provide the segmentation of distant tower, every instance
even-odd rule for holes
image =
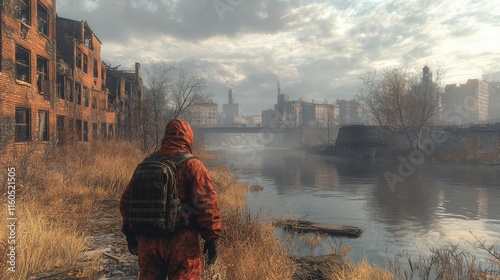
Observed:
[[[228,96],[228,100],[229,98],[228,102],[230,102],[227,104],[234,104],[234,97],[232,89],[229,89]]]
[[[428,83],[432,82],[432,72],[431,74],[430,69],[427,65],[423,67],[423,75],[422,82],[424,83]]]

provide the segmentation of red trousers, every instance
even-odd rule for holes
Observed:
[[[201,278],[200,247],[198,233],[192,230],[180,230],[180,231],[167,237],[151,236],[139,236],[138,247],[139,280],[165,280],[168,276],[168,280],[187,279],[192,279],[197,280]]]

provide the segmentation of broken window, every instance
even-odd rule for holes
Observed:
[[[83,69],[84,73],[88,73],[88,56],[84,54],[83,55]]]
[[[95,92],[92,97],[92,109],[97,109],[97,97]]]
[[[61,145],[65,144],[66,140],[65,117],[61,115],[57,115],[56,123],[57,127],[57,134],[58,144]]]
[[[108,133],[108,137],[110,140],[114,139],[114,128],[113,124],[109,124]]]
[[[78,120],[77,118],[76,123],[76,133],[78,141],[82,141],[82,120]]]
[[[66,78],[65,79],[65,92],[68,97],[68,101],[73,102],[74,102],[73,92],[72,81],[70,79]]]
[[[37,84],[39,93],[41,93],[48,94],[50,90],[50,86],[48,82],[48,60],[44,58],[37,56]]]
[[[83,140],[86,142],[88,142],[88,123],[89,122],[85,121],[83,123]]]
[[[47,36],[48,36],[48,27],[49,29],[48,21],[49,23],[48,9],[43,5],[39,2],[37,6],[38,24],[38,29],[39,33],[44,35]]]
[[[39,111],[38,114],[38,140],[41,141],[48,141],[49,139],[49,132],[48,128],[49,116],[47,111]]]
[[[58,98],[63,99],[65,99],[64,82],[64,76],[62,75],[57,75],[57,92]]]
[[[81,50],[77,49],[76,52],[76,57],[75,64],[77,68],[82,69],[82,54]]]
[[[83,86],[83,105],[87,107],[89,107],[89,91],[87,87],[85,86]]]
[[[30,133],[31,129],[30,113],[30,109],[22,108],[16,108],[15,115],[15,122],[16,120],[15,129],[15,142],[25,142],[30,141],[31,135]]]
[[[16,46],[15,52],[16,60],[16,79],[22,81],[29,83],[30,83],[30,52],[27,50],[17,45]]]
[[[101,139],[106,139],[107,137],[107,125],[106,123],[102,123],[101,126]]]
[[[92,123],[92,137],[93,139],[97,139],[98,138],[98,134],[97,123]]]
[[[98,78],[98,66],[97,61],[98,60],[94,59],[93,64],[93,74],[94,78]]]
[[[82,99],[81,92],[81,84],[79,83],[75,83],[75,103],[81,105],[82,103],[81,104]]]
[[[85,24],[84,31],[84,43],[89,49],[93,50],[93,44],[92,40],[93,36],[92,32],[88,26],[86,25]]]
[[[23,23],[27,25],[31,25],[31,19],[30,4],[30,0],[19,0],[18,5],[19,3],[19,12],[18,17],[21,21]]]

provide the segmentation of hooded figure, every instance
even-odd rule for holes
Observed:
[[[120,211],[123,217],[122,230],[126,237],[130,253],[138,255],[139,269],[139,279],[143,280],[154,279],[165,279],[167,276],[169,280],[180,279],[201,279],[201,273],[199,234],[205,241],[203,252],[208,252],[208,263],[212,264],[216,257],[216,241],[221,233],[221,222],[216,193],[212,184],[208,171],[200,160],[193,158],[177,166],[178,186],[178,196],[182,203],[181,220],[186,225],[167,236],[157,236],[142,235],[136,236],[130,233],[127,227],[130,190],[131,183],[128,184],[123,193],[120,202]],[[194,135],[189,124],[181,119],[173,119],[167,124],[159,154],[169,157],[181,152],[192,152]]]

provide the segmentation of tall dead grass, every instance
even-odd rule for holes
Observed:
[[[270,223],[263,223],[259,216],[250,213],[246,210],[223,213],[223,221],[224,223],[222,236],[219,242],[219,251],[217,263],[213,266],[204,268],[204,277],[207,279],[291,279],[295,269],[295,265],[284,248],[283,244],[275,237],[274,228]]]
[[[83,143],[62,147],[54,147],[30,143],[21,149],[13,151],[10,159],[2,162],[2,170],[12,166],[16,168],[16,215],[18,219],[16,230],[16,273],[6,272],[6,254],[1,255],[0,279],[25,279],[35,274],[56,268],[73,266],[79,259],[85,247],[85,238],[88,221],[96,212],[97,203],[102,199],[117,198],[123,187],[129,179],[134,168],[144,155],[137,149],[127,143],[108,142],[97,145]],[[5,241],[9,233],[7,227],[0,227],[0,237],[1,247],[5,248]],[[1,211],[0,219],[5,220],[6,211]],[[0,205],[6,205],[5,197],[1,196]],[[2,192],[7,193],[6,185],[2,184]]]
[[[476,135],[469,134],[464,136],[461,140],[457,147],[450,148],[442,153],[439,157],[441,159],[456,162],[500,162],[500,143],[495,146],[489,145],[491,146],[486,145],[483,137]]]

